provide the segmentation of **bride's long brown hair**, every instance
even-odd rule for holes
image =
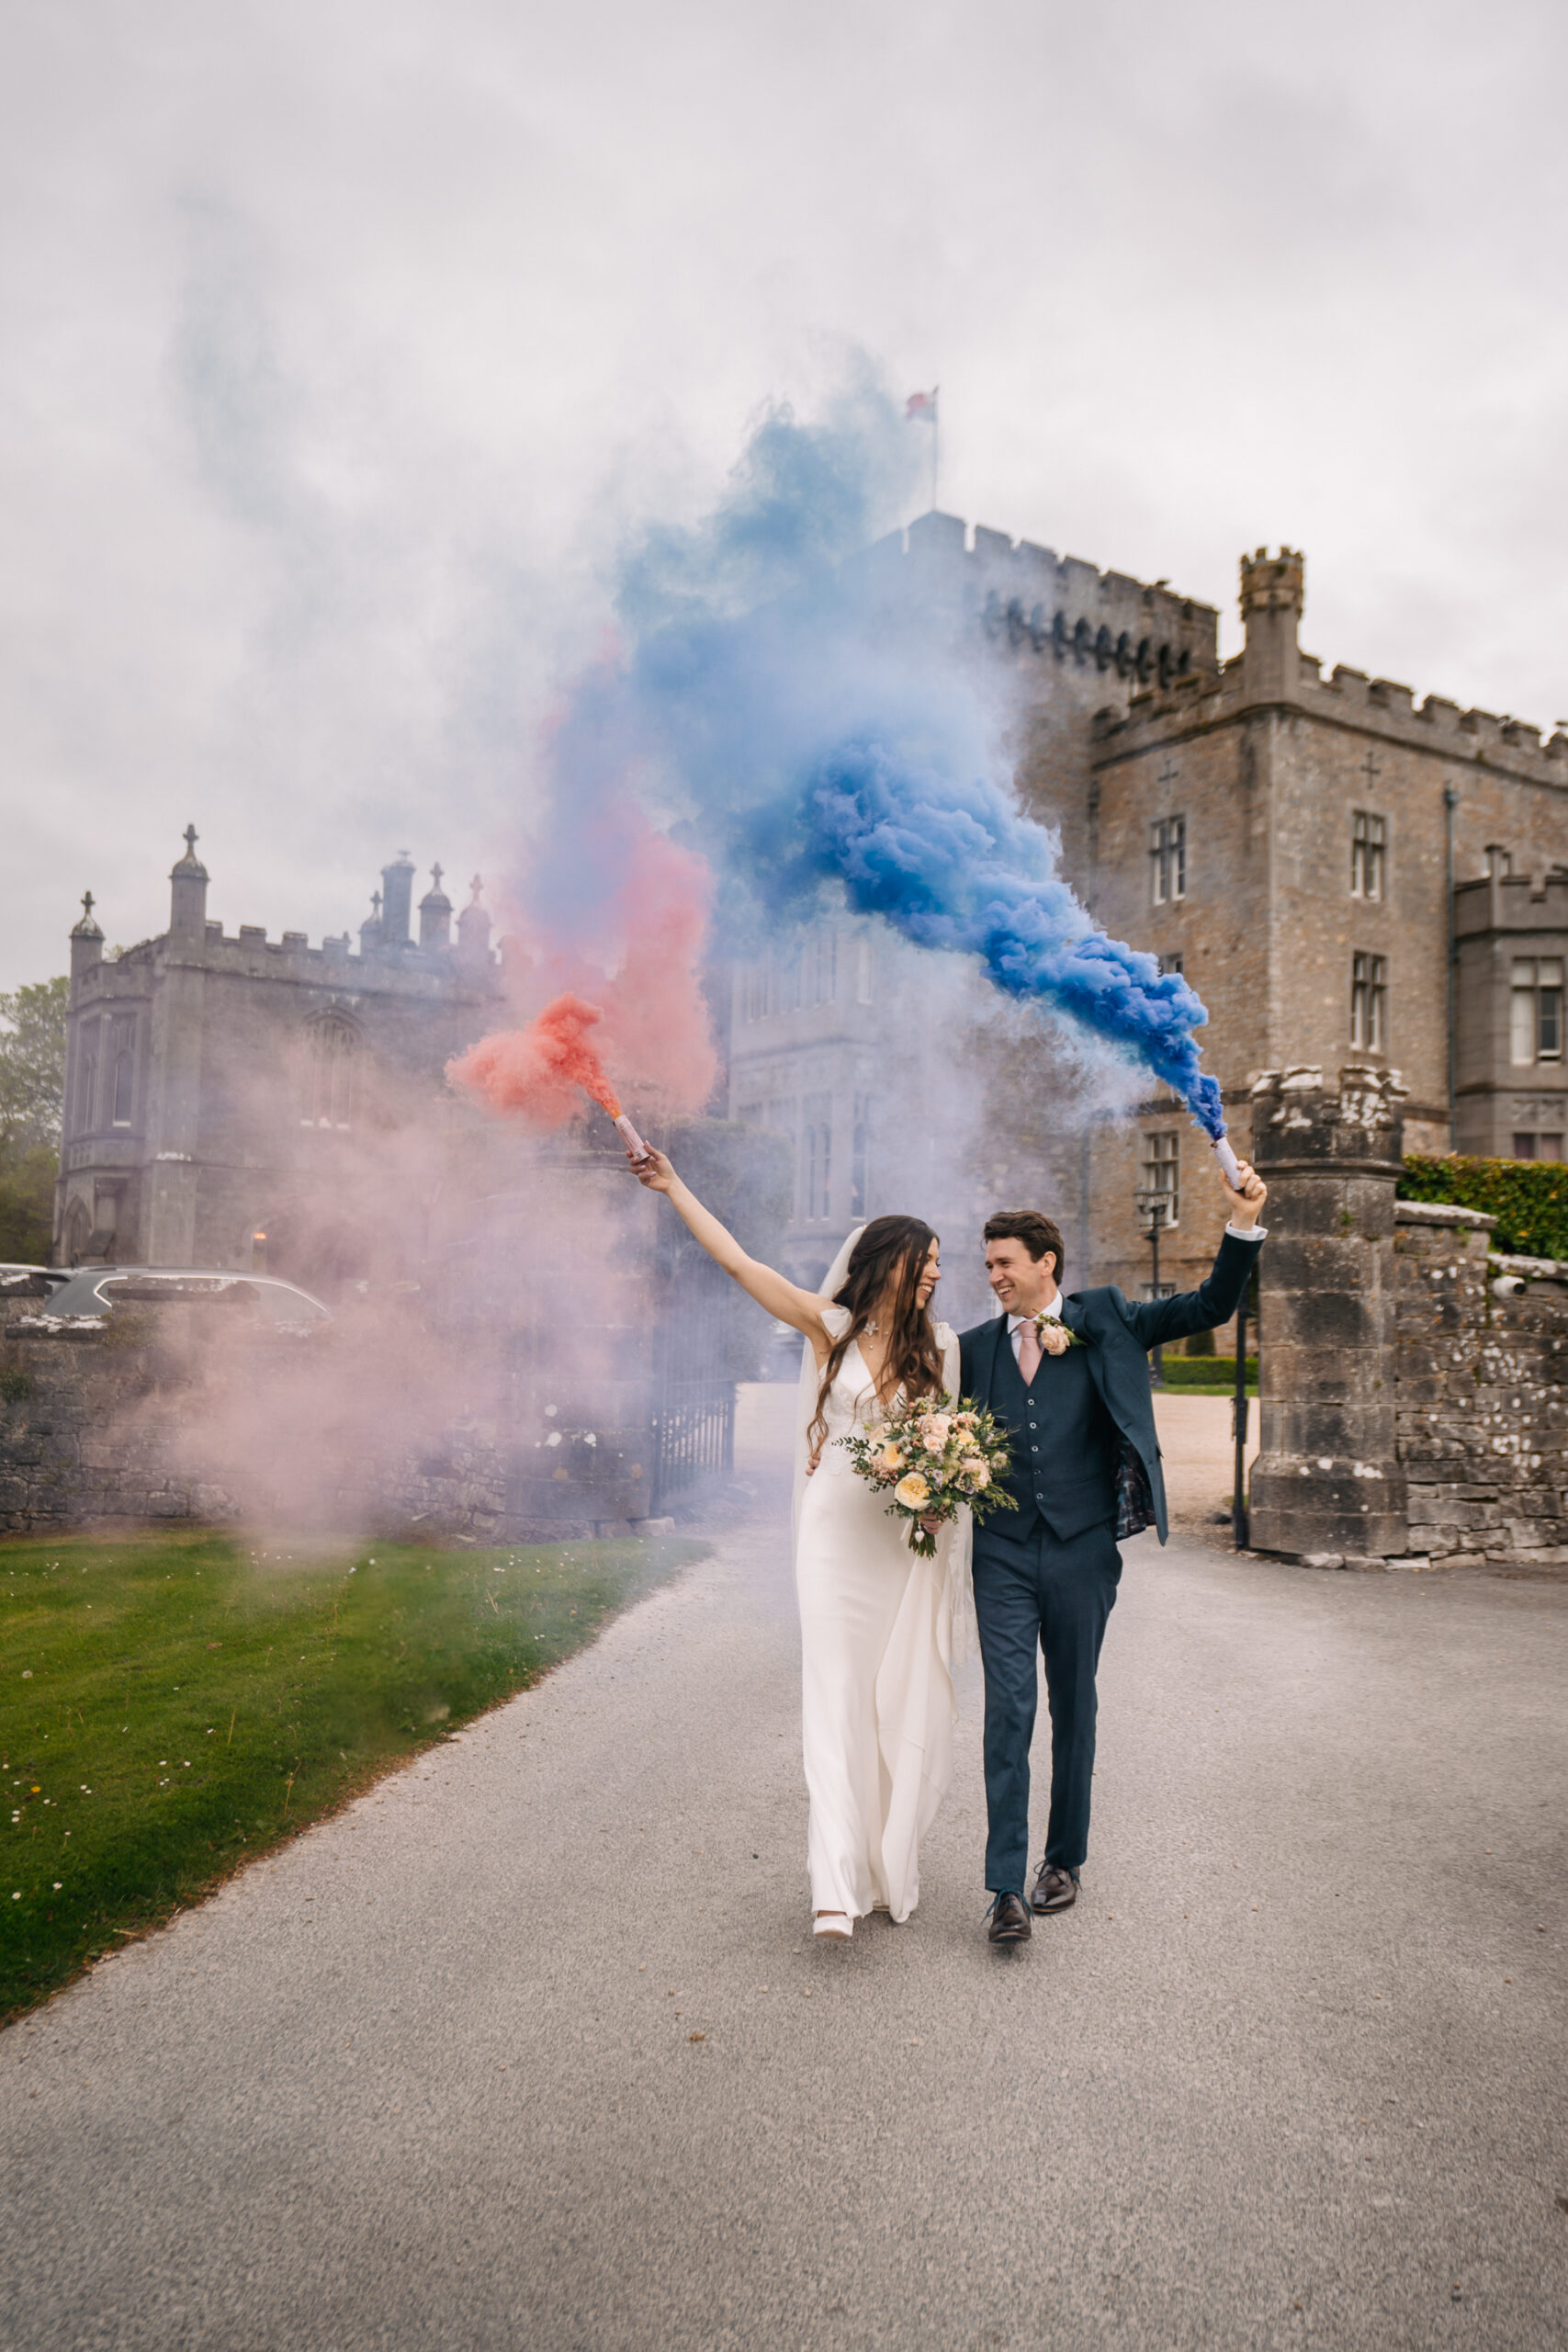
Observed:
[[[935,1233],[924,1221],[908,1216],[885,1216],[870,1220],[858,1238],[834,1304],[849,1309],[850,1318],[841,1335],[832,1344],[822,1371],[815,1416],[807,1436],[814,1458],[827,1434],[826,1402],[849,1348],[867,1326],[888,1283],[896,1284],[883,1385],[902,1385],[908,1397],[942,1389],[942,1363],[930,1310],[917,1304],[918,1287]]]

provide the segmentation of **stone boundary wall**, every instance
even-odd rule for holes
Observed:
[[[543,1442],[478,1420],[455,1419],[417,1444],[394,1439],[342,1448],[338,1459],[304,1491],[298,1460],[282,1448],[272,1460],[241,1458],[227,1475],[206,1442],[214,1405],[231,1407],[234,1385],[264,1394],[298,1377],[299,1350],[314,1342],[259,1336],[219,1365],[186,1346],[164,1309],[158,1332],[140,1341],[97,1317],[62,1324],[44,1316],[6,1326],[0,1340],[0,1533],[47,1533],[90,1527],[130,1529],[153,1523],[313,1525],[334,1533],[451,1537],[483,1544],[539,1542],[659,1532],[673,1522],[647,1518],[646,1431],[599,1430],[592,1446],[568,1439],[546,1453]]]
[[[1568,1264],[1497,1255],[1489,1245],[1495,1219],[1453,1205],[1397,1203],[1394,1250],[1396,1444],[1404,1476],[1410,1552],[1425,1565],[1568,1570],[1568,1408],[1563,1385],[1568,1340]]]
[[[1270,1187],[1260,1281],[1262,1444],[1250,1481],[1250,1533],[1256,1549],[1328,1567],[1484,1567],[1557,1574],[1568,1571],[1568,1414],[1562,1384],[1568,1340],[1568,1263],[1499,1255],[1491,1247],[1495,1219],[1462,1206],[1400,1202],[1404,1091],[1396,1071],[1349,1064],[1333,1077],[1306,1065],[1259,1074],[1252,1088],[1253,1159]]]

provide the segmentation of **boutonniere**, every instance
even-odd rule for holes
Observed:
[[[1085,1343],[1079,1336],[1072,1332],[1058,1317],[1042,1310],[1033,1319],[1041,1345],[1044,1351],[1057,1357],[1072,1347],[1082,1347]]]

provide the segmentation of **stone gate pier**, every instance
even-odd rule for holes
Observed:
[[[1260,1282],[1261,1451],[1252,1471],[1250,1522],[1254,1547],[1327,1566],[1484,1566],[1568,1573],[1568,1263],[1497,1253],[1494,1218],[1462,1207],[1400,1202],[1403,1091],[1397,1073],[1353,1064],[1327,1081],[1318,1067],[1265,1072],[1253,1085],[1253,1159],[1270,1188]]]
[[[1301,1556],[1325,1555],[1381,1561],[1408,1552],[1405,1482],[1398,1460],[1394,1363],[1396,1322],[1394,1272],[1395,1194],[1403,1160],[1402,1089],[1394,1073],[1352,1065],[1326,1086],[1320,1068],[1300,1067],[1263,1074],[1252,1088],[1252,1158],[1269,1188],[1266,1262],[1260,1272],[1260,1453],[1252,1473],[1250,1522],[1255,1546]]]

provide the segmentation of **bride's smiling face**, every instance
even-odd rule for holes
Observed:
[[[933,1237],[927,1252],[916,1286],[916,1304],[921,1309],[928,1307],[941,1276],[940,1270],[940,1240]]]

